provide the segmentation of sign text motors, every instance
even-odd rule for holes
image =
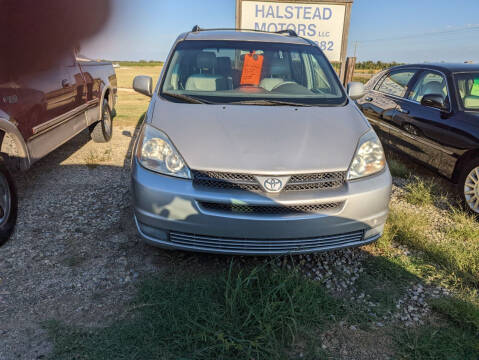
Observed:
[[[340,61],[346,8],[345,5],[326,4],[316,3],[247,1],[241,1],[241,18],[240,27],[243,29],[250,29],[274,32],[284,30],[294,30],[298,35],[309,39],[317,43],[331,61]]]

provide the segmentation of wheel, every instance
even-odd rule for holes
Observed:
[[[92,125],[90,129],[90,135],[93,141],[99,143],[105,143],[111,141],[113,127],[112,120],[111,111],[107,100],[103,100],[103,106],[102,117],[100,121]]]
[[[7,242],[15,226],[17,218],[17,205],[18,207],[16,191],[13,180],[5,164],[4,159],[0,157],[0,246]]]
[[[464,203],[471,212],[479,216],[479,160],[475,159],[467,164],[460,178],[459,184],[460,188],[460,192],[462,199]]]

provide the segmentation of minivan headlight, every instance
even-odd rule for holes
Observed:
[[[372,175],[381,171],[385,168],[386,162],[384,151],[380,141],[375,132],[372,130],[361,137],[356,153],[350,167],[348,174],[348,180],[352,180]]]
[[[167,175],[190,179],[190,172],[182,157],[181,156],[167,136],[161,131],[147,124],[144,128],[138,145],[137,154],[137,158],[142,166],[152,171]]]

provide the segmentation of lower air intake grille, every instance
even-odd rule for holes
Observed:
[[[183,246],[201,251],[212,252],[247,254],[261,254],[268,255],[284,253],[307,252],[314,252],[352,246],[361,246],[364,242],[364,234],[362,230],[350,233],[335,235],[301,239],[251,239],[229,238],[215,237],[181,233],[175,232],[170,232],[170,242],[174,245]]]
[[[215,211],[234,214],[268,215],[284,215],[319,214],[323,213],[328,214],[341,210],[344,205],[344,202],[327,203],[307,205],[290,206],[282,205],[254,205],[232,204],[205,202],[199,202],[199,204],[204,210]]]

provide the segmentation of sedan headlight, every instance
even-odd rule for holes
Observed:
[[[181,156],[167,136],[161,131],[149,125],[145,125],[142,136],[138,145],[137,154],[137,158],[142,166],[152,171],[167,175],[190,179],[190,172],[182,157]]]
[[[381,171],[385,168],[386,162],[384,151],[380,141],[375,132],[372,130],[361,137],[356,153],[350,167],[348,174],[348,180],[352,180],[372,175]]]

